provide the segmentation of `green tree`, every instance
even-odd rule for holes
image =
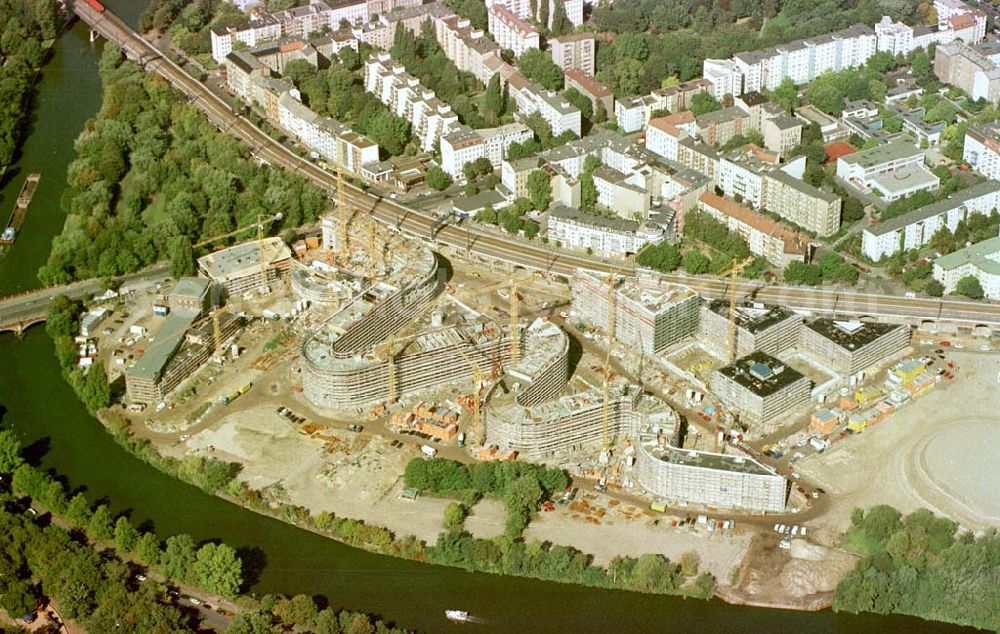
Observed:
[[[144,532],[138,541],[135,548],[136,556],[140,561],[148,565],[155,565],[159,563],[161,553],[159,540],[154,533]]]
[[[954,293],[976,300],[984,298],[984,291],[978,279],[975,276],[969,275],[960,279],[957,283],[955,289]]]
[[[224,544],[207,543],[198,550],[196,560],[194,564],[194,578],[199,586],[211,592],[227,596],[235,596],[243,582],[242,573],[242,563],[232,548]]]
[[[70,501],[67,507],[65,515],[67,520],[72,527],[79,528],[86,527],[89,523],[92,515],[90,505],[83,493],[77,493]]]
[[[425,181],[428,186],[437,191],[442,191],[446,189],[451,185],[452,181],[451,177],[439,166],[434,165],[426,171]]]
[[[518,69],[528,78],[537,82],[547,89],[556,91],[562,89],[564,78],[562,70],[553,62],[549,53],[536,49],[528,49],[517,60]]]
[[[191,275],[194,271],[194,258],[190,240],[184,236],[174,236],[169,239],[168,244],[168,256],[170,261],[171,271],[171,275],[176,279],[184,276]]]
[[[12,619],[16,619],[22,616],[34,614],[38,601],[33,587],[29,581],[25,580],[14,580],[7,585],[3,590],[3,594],[0,598],[0,605]]]
[[[446,529],[453,529],[461,526],[464,521],[467,514],[467,509],[463,504],[451,501],[445,509],[444,514],[444,523]]]
[[[106,505],[99,505],[91,516],[87,526],[87,534],[91,539],[101,541],[110,541],[114,536],[114,532],[111,513]]]
[[[682,259],[682,265],[685,271],[693,275],[705,274],[709,271],[711,260],[698,249],[691,249],[685,253]]]
[[[930,297],[942,297],[945,290],[943,285],[937,279],[931,279],[924,285],[924,290]]]
[[[13,473],[20,466],[24,463],[21,453],[21,445],[14,432],[9,429],[4,429],[0,431],[0,473]]]
[[[785,77],[776,89],[770,93],[771,100],[778,105],[787,113],[791,113],[798,104],[798,88],[794,82],[790,77]]]
[[[123,555],[127,555],[133,552],[136,548],[139,538],[139,534],[136,528],[132,524],[127,517],[121,515],[115,523],[114,532],[115,546],[118,552]]]
[[[573,25],[568,18],[563,2],[555,2],[555,9],[553,13],[551,31],[552,35],[557,36],[567,35],[573,31]],[[542,3],[548,2],[546,0]]]
[[[163,574],[169,578],[182,582],[188,581],[192,575],[196,559],[195,545],[191,535],[181,534],[168,538],[159,559],[160,567]]]
[[[539,211],[544,211],[549,205],[551,198],[551,191],[550,178],[547,171],[539,169],[530,173],[527,182],[527,192],[533,208]]]
[[[695,94],[691,100],[690,111],[697,117],[721,109],[721,104],[711,93],[705,92]]]

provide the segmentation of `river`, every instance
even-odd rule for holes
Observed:
[[[855,634],[914,631],[930,633],[960,631],[955,627],[904,617],[838,615],[828,611],[808,613],[731,606],[717,600],[703,601],[603,590],[517,578],[472,573],[391,558],[357,550],[232,505],[156,471],[119,448],[87,412],[61,377],[51,343],[42,328],[34,328],[21,340],[8,335],[0,337],[0,367],[5,367],[0,385],[4,425],[12,425],[36,462],[65,478],[72,487],[86,490],[90,499],[107,501],[115,512],[127,512],[135,522],[164,536],[187,532],[199,540],[222,539],[240,549],[261,570],[252,581],[252,592],[321,595],[333,605],[372,612],[401,626],[432,632],[458,629],[443,618],[445,608],[465,609],[484,619],[473,631],[573,632],[592,631],[673,632],[851,632]],[[42,180],[20,239],[0,261],[0,295],[38,286],[35,276],[64,220],[59,205],[75,138],[99,107],[101,94],[96,62],[98,48],[88,42],[87,29],[78,22],[60,38],[35,95],[30,133],[12,177],[0,193],[0,209],[9,209],[27,172],[41,172]],[[143,4],[136,0],[117,0],[107,4],[134,24]]]

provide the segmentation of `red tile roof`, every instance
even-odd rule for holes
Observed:
[[[827,163],[833,162],[842,157],[855,153],[857,150],[845,142],[841,141],[836,141],[825,146],[824,149],[828,158]]]
[[[565,71],[566,78],[571,80],[592,96],[598,98],[612,97],[613,93],[608,88],[581,70],[576,68]]]

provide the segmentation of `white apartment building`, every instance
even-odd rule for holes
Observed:
[[[744,202],[756,209],[763,206],[764,186],[764,175],[765,168],[757,162],[738,160],[722,157],[718,161],[716,177],[716,184],[724,192],[725,196]]]
[[[554,241],[565,247],[581,249],[590,249],[594,254],[604,257],[614,257],[637,253],[647,244],[660,242],[666,237],[663,229],[653,224],[583,213],[577,209],[557,203],[551,206],[548,213],[548,222],[547,233],[550,243]]]
[[[994,181],[1000,181],[1000,127],[994,126],[973,126],[966,132],[963,154],[963,161],[969,164],[973,170]]]
[[[703,67],[703,76],[713,84],[712,92],[717,96],[728,94],[738,95],[746,92],[776,89],[787,76],[798,85],[810,82],[822,73],[862,66],[877,50],[876,35],[870,27],[860,24],[843,30],[811,38],[798,40],[766,49],[737,53],[731,58],[732,64],[725,60],[705,60]]]
[[[540,48],[540,36],[538,31],[531,25],[517,17],[506,7],[495,3],[488,11],[488,29],[501,49],[511,50],[516,58],[528,50]]]
[[[565,72],[574,69],[579,69],[592,78],[595,72],[596,46],[596,36],[592,33],[582,33],[584,34],[569,35],[549,39],[549,44],[553,62]]]
[[[486,0],[485,4],[488,10],[497,5],[504,6],[520,19],[525,20],[539,20],[541,13],[541,3],[547,0]],[[569,21],[575,27],[583,24],[583,0],[548,0],[548,19],[546,27],[551,29],[556,10],[556,3],[561,4]],[[531,13],[534,7],[536,14]]]
[[[227,55],[232,52],[237,41],[249,47],[254,47],[262,43],[279,39],[282,35],[281,23],[275,18],[267,13],[246,23],[225,27],[213,27],[210,32],[213,59],[219,64],[223,64]]]
[[[328,117],[321,117],[295,98],[291,92],[287,92],[279,97],[279,125],[301,143],[333,164],[341,166],[350,173],[361,174],[361,165],[377,162],[379,158],[379,147],[366,137],[351,130],[346,126]]]
[[[945,199],[914,210],[908,213],[865,228],[862,233],[862,250],[873,262],[891,256],[900,251],[918,248],[929,243],[934,234],[944,226],[953,232],[957,227],[958,223],[972,214],[988,214],[1000,208],[1000,181],[989,180],[957,192]]]
[[[422,86],[418,79],[406,73],[403,66],[392,61],[388,53],[382,52],[370,57],[365,66],[365,90],[373,94],[395,114],[411,122],[413,136],[418,140],[423,151],[433,151],[441,137],[449,133],[458,123],[458,118],[449,105],[438,99],[433,91]]]
[[[454,178],[459,178],[466,163],[473,162],[480,158],[487,158],[494,167],[499,167],[506,155],[507,150],[512,143],[525,141],[531,138],[534,133],[526,125],[517,122],[498,127],[475,130],[468,126],[460,125],[441,138],[441,168]]]
[[[640,174],[633,172],[627,174],[606,165],[602,165],[593,170],[592,177],[597,193],[597,204],[605,208],[613,211],[621,217],[627,219],[632,219],[638,216],[644,219],[648,217],[650,202],[650,195],[646,188],[645,178]]]
[[[679,141],[683,138],[696,135],[696,125],[694,115],[689,111],[683,111],[678,113],[649,120],[645,130],[645,148],[650,151],[664,158],[674,161],[678,160],[679,152]]]
[[[955,27],[956,18],[968,17],[974,20],[976,27],[975,44],[985,40],[986,22],[986,15],[980,11],[959,0],[934,0],[933,4],[938,20],[938,29],[942,31]]]
[[[568,102],[563,95],[546,89],[538,83],[530,82],[522,75],[515,71],[508,81],[509,92],[515,99],[519,114],[523,117],[527,117],[538,111],[551,128],[553,136],[558,136],[568,130],[580,137],[582,132],[582,116],[580,110]]]
[[[711,83],[705,79],[696,79],[672,86],[668,88],[654,90],[648,95],[617,100],[615,104],[615,114],[618,125],[626,133],[634,132],[643,128],[651,117],[653,112],[659,110],[667,110],[674,114],[689,109],[692,98],[698,93],[710,91]]]
[[[500,58],[500,46],[485,37],[483,31],[472,27],[469,19],[454,15],[434,19],[436,40],[446,55],[456,66],[459,70],[469,72],[485,85],[498,72],[508,65]],[[509,67],[512,73],[513,68]]]
[[[991,300],[1000,299],[1000,237],[994,237],[964,248],[936,259],[933,266],[933,277],[943,285],[946,293],[953,292],[962,278],[970,276],[978,280],[984,292],[985,297]]]

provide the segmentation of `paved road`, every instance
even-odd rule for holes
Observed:
[[[633,264],[565,252],[537,242],[528,241],[482,227],[445,224],[428,212],[411,209],[348,184],[344,198],[359,214],[370,216],[411,236],[450,247],[473,256],[561,275],[570,275],[578,268],[632,274],[636,270]],[[106,38],[119,43],[130,56],[162,76],[187,96],[222,130],[247,143],[258,158],[270,164],[284,167],[305,177],[330,194],[336,192],[336,179],[333,175],[281,145],[246,119],[235,114],[225,101],[169,59],[111,12],[99,13],[83,2],[74,2],[74,11]],[[1000,327],[1000,305],[949,300],[921,299],[792,287],[763,287],[754,282],[738,281],[738,292],[744,296],[752,294],[759,300],[778,303],[793,309],[820,311],[848,316],[868,316],[895,319],[947,320],[969,325],[979,324]],[[687,283],[710,296],[720,296],[725,290],[727,281],[668,275],[671,280]]]

